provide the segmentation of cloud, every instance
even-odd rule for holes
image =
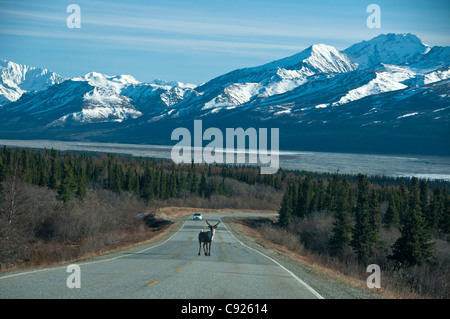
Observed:
[[[83,32],[80,37],[108,39],[108,35],[113,31],[119,36],[124,35],[138,35],[142,38],[142,34],[146,34],[145,40],[164,44],[185,43],[185,39],[193,39],[204,48],[209,47],[214,48],[230,46],[236,48],[266,48],[282,50],[297,48],[311,43],[313,39],[325,39],[331,37],[331,33],[323,28],[318,28],[297,22],[288,21],[284,24],[277,21],[260,21],[245,19],[228,19],[225,23],[222,18],[212,17],[201,19],[194,17],[186,20],[185,13],[176,12],[170,15],[174,18],[156,18],[139,12],[149,12],[142,7],[137,7],[141,9],[131,13],[129,7],[115,5],[113,11],[103,12],[83,10],[81,20]],[[39,36],[38,30],[42,30],[41,36],[54,37],[46,32],[45,27],[64,28],[68,13],[62,12],[36,12],[24,10],[0,10],[2,17],[8,16],[13,22],[13,17],[26,19],[6,27],[10,34],[15,34],[14,26],[21,30],[29,30],[28,36]],[[358,36],[344,31],[335,26],[333,31],[341,33],[340,40],[353,40]],[[39,20],[39,24],[29,19]],[[214,23],[210,20],[220,21]],[[2,34],[9,33],[5,30]],[[22,31],[22,36],[27,32]],[[89,26],[89,32],[85,30]]]

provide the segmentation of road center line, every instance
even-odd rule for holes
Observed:
[[[146,286],[150,286],[155,284],[158,283],[158,280],[156,280],[152,282],[146,285]]]

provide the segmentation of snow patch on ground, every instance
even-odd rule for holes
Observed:
[[[415,112],[407,114],[397,117],[397,119],[399,119],[407,117],[414,116],[419,114],[418,112]]]

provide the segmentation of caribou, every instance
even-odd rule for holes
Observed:
[[[200,256],[201,252],[201,246],[203,242],[204,254],[206,256],[210,256],[211,247],[211,243],[212,243],[214,237],[215,231],[220,221],[216,224],[212,226],[212,225],[209,224],[207,220],[206,221],[207,224],[210,229],[209,231],[205,231],[201,230],[198,237],[199,241],[199,251],[198,255]]]

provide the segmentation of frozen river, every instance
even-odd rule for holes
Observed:
[[[295,169],[314,172],[324,172],[333,173],[338,170],[342,173],[353,174],[380,175],[398,177],[408,177],[415,176],[421,178],[450,180],[450,157],[418,156],[406,155],[402,156],[392,155],[384,155],[337,153],[317,152],[285,151],[280,151],[279,158],[279,167],[289,169]],[[0,140],[0,145],[41,149],[45,148],[49,149],[53,148],[63,151],[78,151],[126,154],[137,156],[170,159],[172,146],[124,144],[81,142],[74,142],[43,140]]]

